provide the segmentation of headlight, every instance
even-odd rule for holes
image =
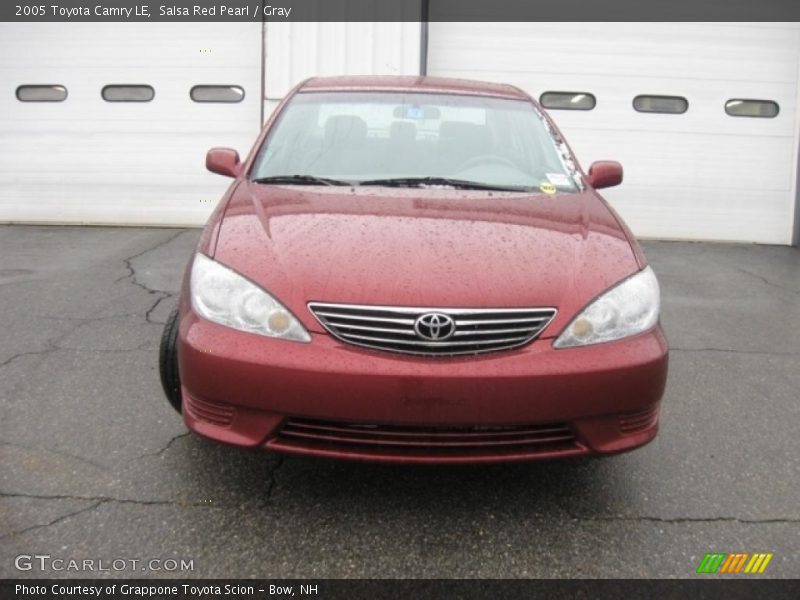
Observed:
[[[603,294],[584,309],[570,324],[554,343],[555,348],[563,348],[586,345],[615,340],[631,336],[648,330],[655,326],[659,318],[660,302],[660,292],[658,282],[651,268],[647,267],[641,271],[618,284]]]
[[[198,314],[211,321],[239,330],[276,338],[305,342],[311,342],[310,335],[294,316],[281,304],[264,290],[232,270],[199,253],[194,258],[190,282],[192,307]]]

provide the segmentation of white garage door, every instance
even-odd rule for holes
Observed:
[[[591,110],[550,110],[585,168],[598,159],[618,159],[625,167],[625,183],[603,193],[641,237],[728,240],[791,244],[795,205],[798,156],[798,70],[800,66],[800,26],[796,23],[775,24],[627,23],[430,23],[428,74],[500,81],[517,85],[537,98],[546,91],[587,93],[587,97],[569,96],[568,104],[590,106],[592,94],[597,102]],[[772,103],[749,104],[738,101],[755,99],[775,102],[779,112],[774,118],[731,116],[725,111],[757,111],[770,116],[776,108]],[[637,112],[632,101],[638,95],[679,97],[639,100],[639,110],[686,110],[681,113]]]
[[[172,224],[202,224],[230,181],[204,171],[204,154],[211,145],[230,146],[247,153],[261,125],[261,23],[82,23],[18,24],[2,23],[0,31],[0,221],[67,223]]]

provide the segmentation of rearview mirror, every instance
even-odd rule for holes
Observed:
[[[210,171],[222,175],[230,177],[237,177],[241,170],[241,162],[237,151],[230,148],[212,148],[207,152],[206,159],[206,168]]]
[[[620,163],[615,161],[596,161],[590,166],[587,179],[589,184],[596,189],[606,188],[618,185],[623,181],[623,169]]]
[[[394,108],[393,112],[393,116],[398,119],[411,119],[418,120],[422,119],[427,120],[440,118],[440,111],[438,107],[434,106],[408,105],[399,105]]]

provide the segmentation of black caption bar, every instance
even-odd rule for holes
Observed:
[[[258,21],[293,21],[297,22],[326,21],[530,21],[800,21],[800,3],[796,0],[668,0],[657,2],[642,0],[229,0],[222,2],[210,0],[175,0],[157,3],[131,0],[3,0],[0,4],[0,21],[48,22],[91,21],[101,22]]]
[[[690,580],[391,580],[164,580],[128,580],[92,579],[82,580],[54,579],[3,580],[0,584],[0,598],[20,600],[135,600],[146,599],[169,600],[269,600],[285,598],[309,598],[317,600],[361,600],[447,598],[472,599],[494,598],[536,600],[586,599],[599,600],[626,598],[677,598],[742,600],[754,598],[768,598],[772,600],[795,599],[800,597],[800,580],[716,579],[699,578]]]

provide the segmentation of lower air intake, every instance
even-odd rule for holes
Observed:
[[[303,448],[308,450],[319,449],[368,455],[372,453],[390,454],[394,456],[413,455],[476,455],[507,453],[532,455],[538,452],[556,452],[560,450],[575,450],[576,440],[571,428],[563,423],[514,426],[474,426],[440,427],[332,422],[302,419],[289,419],[283,425],[274,444],[286,450]]]

